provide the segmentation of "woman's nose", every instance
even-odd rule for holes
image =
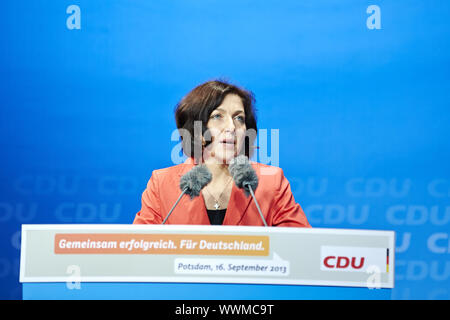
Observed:
[[[231,131],[232,133],[235,129],[235,124],[232,118],[233,117],[227,117],[227,122],[226,120],[225,128],[223,128],[227,131]]]

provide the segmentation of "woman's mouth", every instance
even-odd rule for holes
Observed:
[[[223,140],[220,142],[226,147],[234,147],[235,143],[235,140],[227,139]]]

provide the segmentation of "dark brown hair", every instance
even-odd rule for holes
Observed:
[[[198,154],[202,155],[202,138],[207,130],[207,123],[211,114],[223,101],[226,95],[231,94],[236,94],[242,99],[245,115],[245,122],[247,131],[252,130],[253,134],[246,135],[244,143],[243,153],[250,158],[253,152],[253,144],[256,137],[257,129],[255,109],[255,99],[253,93],[223,80],[213,80],[202,84],[196,87],[187,94],[177,105],[175,109],[175,117],[177,128],[179,129],[182,142],[183,152],[189,157],[193,157]],[[202,136],[194,136],[194,122],[201,120]],[[190,134],[191,139],[183,139],[184,133]],[[205,147],[212,142],[207,139]],[[200,150],[195,153],[194,150]]]

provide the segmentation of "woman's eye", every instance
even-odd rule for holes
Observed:
[[[213,114],[211,118],[214,119],[220,119],[221,118],[221,114],[214,114],[214,116]]]
[[[245,122],[245,118],[242,116],[237,116],[236,119],[241,122]]]

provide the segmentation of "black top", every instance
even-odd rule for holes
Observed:
[[[226,207],[225,209],[217,210],[207,210],[207,212],[211,225],[222,225],[225,215],[226,211]]]

